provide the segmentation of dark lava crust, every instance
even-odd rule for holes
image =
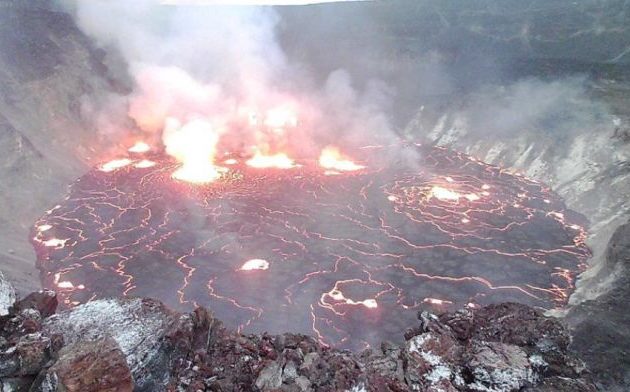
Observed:
[[[240,162],[218,181],[200,187],[170,178],[177,165],[163,156],[132,154],[129,165],[109,172],[96,168],[72,184],[66,199],[46,213],[34,226],[33,237],[44,286],[59,291],[63,306],[71,306],[96,298],[124,295],[154,297],[179,310],[191,310],[195,305],[208,306],[229,326],[253,332],[290,330],[315,335],[322,343],[357,349],[387,339],[398,339],[420,309],[443,310],[465,307],[473,308],[509,300],[549,309],[564,304],[573,288],[573,280],[589,254],[584,241],[583,218],[567,209],[557,195],[540,183],[441,148],[409,146],[359,148],[354,155],[368,167],[356,172],[331,175],[309,161],[294,169],[252,169]],[[243,270],[246,261],[257,258],[268,262],[267,270]],[[144,159],[156,163],[151,167],[135,167]],[[380,165],[374,157],[397,156]]]

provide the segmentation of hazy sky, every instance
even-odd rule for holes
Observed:
[[[214,4],[255,5],[300,5],[320,3],[324,3],[348,1],[370,1],[368,0],[161,0],[161,3],[166,4],[180,4],[193,5]]]

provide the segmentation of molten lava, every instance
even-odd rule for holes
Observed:
[[[144,153],[149,152],[151,148],[147,143],[140,141],[138,141],[131,147],[127,150],[131,153]]]
[[[173,178],[179,180],[198,184],[202,184],[212,182],[220,178],[221,174],[224,170],[219,167],[217,167],[210,163],[194,162],[187,161],[189,163],[185,163],[171,175]]]
[[[220,134],[209,122],[203,119],[194,119],[182,125],[177,119],[169,118],[164,130],[163,138],[167,153],[182,163],[180,168],[173,173],[172,177],[179,180],[200,184],[211,182],[217,180],[225,170],[214,165],[214,159]]]
[[[130,165],[133,161],[127,158],[122,158],[124,159],[118,159],[110,161],[100,166],[100,170],[104,172],[110,172],[124,167]]]
[[[53,247],[57,248],[62,247],[64,246],[67,240],[60,239],[54,238],[52,238],[41,242],[43,245],[47,247]]]
[[[326,169],[336,170],[341,171],[354,171],[366,168],[365,167],[357,164],[343,156],[340,152],[338,148],[332,146],[328,146],[322,150],[319,160],[320,166]]]
[[[407,164],[399,161],[379,166],[370,161],[359,171],[328,169],[305,158],[299,166],[285,154],[267,155],[260,153],[246,163],[235,153],[222,151],[221,164],[229,165],[229,170],[214,166],[215,143],[221,132],[203,119],[170,123],[165,145],[170,153],[147,152],[139,159],[116,160],[99,166],[71,185],[67,198],[44,214],[33,226],[31,240],[36,250],[44,287],[58,290],[62,307],[70,307],[97,298],[122,295],[154,297],[181,311],[205,305],[229,325],[250,332],[282,333],[288,324],[296,332],[312,334],[325,344],[357,349],[388,339],[396,339],[415,321],[418,310],[444,310],[513,301],[548,309],[563,306],[574,288],[574,281],[590,253],[585,242],[584,218],[570,210],[549,188],[535,181],[442,148],[416,145],[369,146],[374,153],[383,156],[416,155],[418,160]],[[191,180],[213,183],[184,186],[173,179],[174,171]],[[334,152],[334,162],[352,160]],[[190,141],[189,136],[204,141],[204,147]],[[326,177],[327,169],[339,174]],[[293,170],[260,170],[277,167]]]
[[[429,198],[434,197],[440,200],[453,201],[458,202],[461,196],[461,195],[454,191],[438,186],[432,187],[428,196]]]
[[[460,198],[464,198],[471,202],[479,200],[480,198],[477,194],[473,193],[463,194],[456,191],[439,186],[433,186],[430,190],[427,196],[429,199],[434,198],[438,199],[442,201],[459,202]],[[450,182],[454,182],[453,178],[447,177],[447,182],[450,178]],[[486,197],[490,194],[487,192],[482,192]]]
[[[144,159],[134,164],[134,167],[137,168],[143,169],[152,167],[156,165],[156,162],[150,160]]]
[[[247,261],[241,266],[240,270],[246,271],[257,270],[267,270],[269,267],[269,262],[265,260],[259,259],[251,259]]]
[[[61,275],[61,273],[58,273],[54,275],[54,279],[53,283],[60,289],[67,289],[71,290],[76,289],[81,290],[85,289],[85,286],[81,284],[77,286],[75,286],[72,282],[68,281],[60,281]]]
[[[266,155],[259,151],[257,151],[253,157],[246,161],[247,165],[254,168],[269,168],[286,169],[290,169],[298,167],[295,162],[284,153],[279,153],[271,155]]]

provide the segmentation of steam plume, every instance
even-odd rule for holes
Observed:
[[[299,91],[300,68],[290,63],[276,39],[275,28],[279,21],[278,14],[270,7],[209,6],[205,7],[180,6],[172,7],[149,0],[135,2],[115,1],[78,1],[75,11],[79,26],[101,46],[123,55],[134,82],[133,94],[119,99],[128,100],[128,115],[148,138],[160,139],[168,153],[181,160],[189,153],[198,158],[203,154],[211,161],[219,145],[234,149],[253,148],[271,150],[275,147],[289,150],[297,154],[315,156],[320,148],[330,143],[333,136],[349,143],[366,141],[366,135],[385,134],[389,133],[389,122],[383,111],[389,99],[388,89],[377,82],[370,82],[364,92],[355,91],[349,74],[341,70],[332,73],[322,88]],[[244,121],[274,129],[271,136],[259,128],[252,130],[244,126]],[[191,153],[182,150],[193,142],[190,137],[203,135],[202,142],[195,145]],[[298,115],[300,128],[295,127],[294,113]]]

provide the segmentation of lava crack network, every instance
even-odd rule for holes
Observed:
[[[193,185],[171,178],[178,165],[165,156],[144,154],[97,167],[71,185],[67,198],[36,221],[32,236],[44,285],[59,291],[65,307],[100,297],[122,295],[155,297],[180,310],[203,304],[228,324],[249,332],[268,331],[274,333],[288,330],[313,334],[326,344],[357,349],[384,339],[399,339],[404,328],[414,323],[416,311],[427,308],[473,307],[500,301],[514,301],[546,308],[562,306],[573,288],[574,279],[590,253],[584,244],[583,217],[566,209],[560,199],[542,184],[449,150],[412,145],[406,147],[419,157],[413,165],[397,162],[375,169],[369,162],[359,170],[332,176],[314,163],[304,162],[286,170],[251,168],[238,158],[230,158],[230,167],[213,184]],[[370,155],[386,154],[387,146],[362,150]]]

